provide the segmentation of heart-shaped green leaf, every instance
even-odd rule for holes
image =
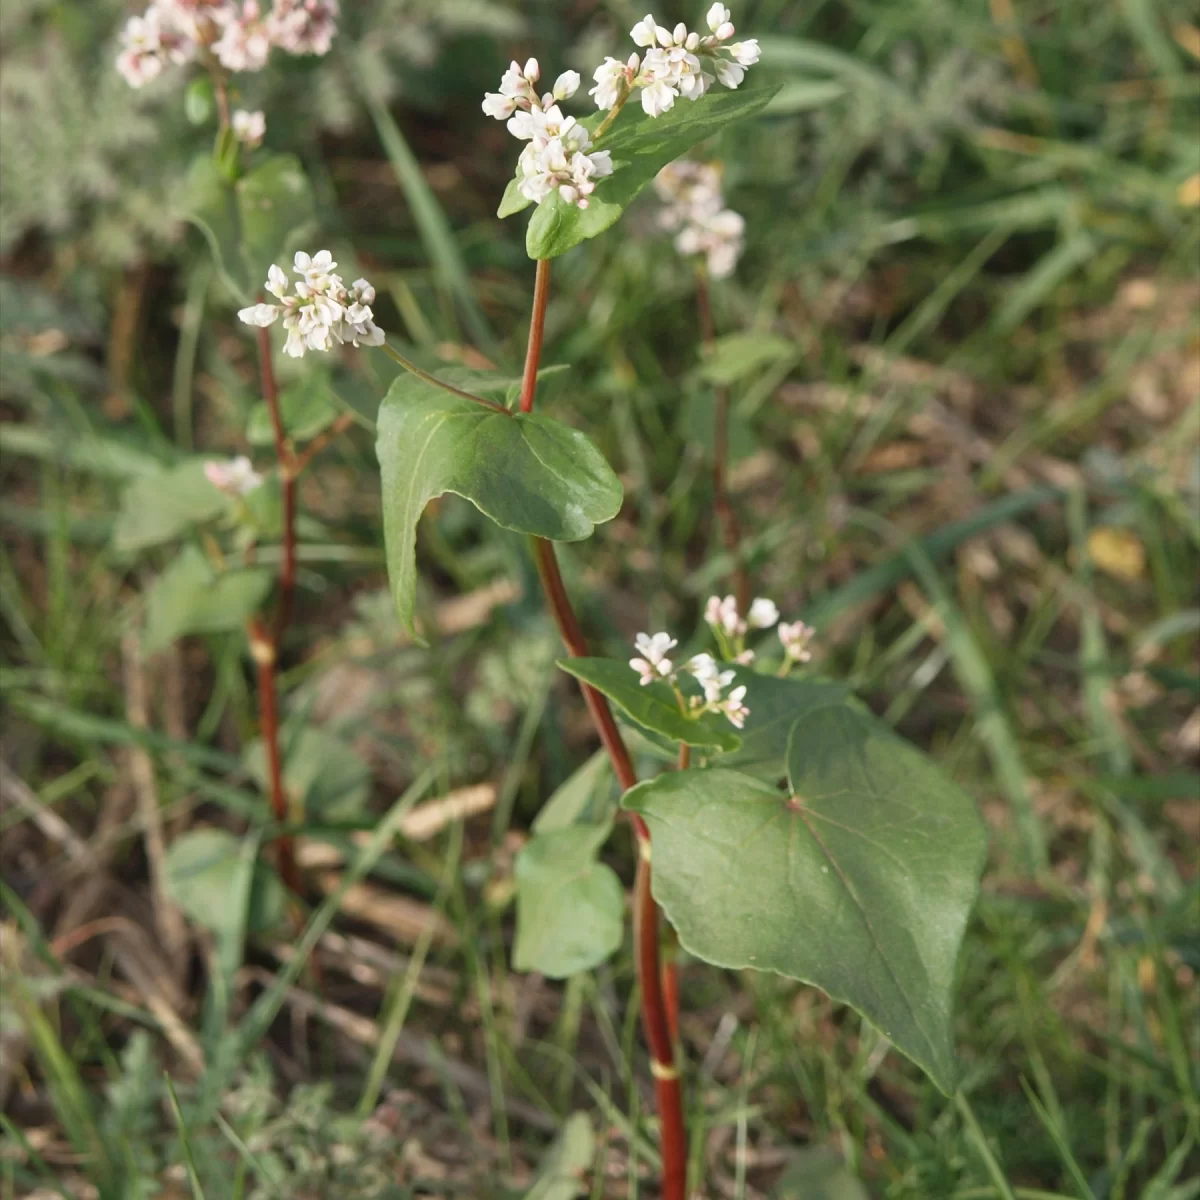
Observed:
[[[790,796],[732,769],[671,772],[627,792],[622,804],[647,819],[653,842],[653,892],[690,952],[716,965],[770,970],[817,985],[863,1014],[949,1094],[955,1085],[951,1005],[958,949],[975,898],[987,840],[973,802],[930,761],[869,715],[841,704],[819,708],[795,724],[789,751]]]
[[[287,269],[293,254],[316,229],[315,208],[311,190],[299,160],[290,155],[276,155],[236,181],[231,181],[209,154],[196,159],[188,176],[188,218],[204,232],[218,266],[234,292],[248,304],[263,286],[269,265],[276,263]]]
[[[600,826],[574,826],[535,835],[520,851],[514,864],[517,889],[517,926],[513,957],[514,967],[520,971],[536,970],[552,978],[562,978],[592,968],[610,957],[621,944],[624,912],[624,891],[616,874],[596,857],[610,829],[608,823]]]
[[[147,653],[155,653],[183,635],[220,632],[237,629],[260,608],[271,588],[271,573],[263,568],[237,568],[217,573],[197,547],[187,545],[153,584],[147,599],[144,643]]]
[[[841,684],[803,679],[760,675],[745,667],[736,667],[736,683],[747,687],[745,702],[750,711],[741,735],[741,747],[720,762],[723,767],[736,768],[770,783],[776,783],[786,775],[788,742],[793,727],[799,718],[825,705],[841,703],[849,690]]]
[[[625,663],[610,659],[583,657],[560,660],[557,666],[595,688],[618,705],[625,714],[642,727],[677,742],[712,751],[733,751],[742,744],[725,717],[710,713],[691,718],[681,712],[676,695],[666,683],[657,682],[644,686],[640,684],[638,675]]]
[[[632,101],[609,132],[595,146],[612,153],[612,175],[599,179],[586,210],[563,202],[556,191],[536,208],[527,232],[527,254],[534,259],[553,258],[609,229],[653,178],[668,163],[733,122],[760,112],[779,88],[775,87],[710,92],[695,102],[679,100],[668,112],[652,119]],[[502,205],[501,216],[519,210],[510,185]]]
[[[157,473],[136,478],[122,492],[120,508],[113,530],[114,547],[120,554],[131,554],[175,539],[188,532],[195,526],[220,516],[230,507],[230,500],[209,482],[205,475],[205,459],[197,457]]]
[[[389,576],[398,614],[405,627],[412,633],[416,571],[415,544],[417,522],[428,501],[448,491],[463,496],[497,524],[514,531],[560,541],[581,540],[619,511],[623,492],[618,479],[594,445],[579,431],[545,416],[495,411],[406,374],[394,381],[379,410],[377,448],[382,477],[384,527]]]

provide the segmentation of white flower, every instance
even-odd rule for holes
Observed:
[[[676,89],[666,80],[661,78],[645,84],[642,89],[641,102],[644,110],[650,117],[656,117],[672,108],[677,94]]]
[[[653,15],[647,14],[642,20],[635,25],[631,31],[630,35],[635,44],[642,47],[650,47],[656,45],[658,25]]]
[[[482,105],[482,109],[485,114],[498,120],[506,120],[513,115],[516,109],[516,101],[512,97],[506,96],[501,93],[487,93]]]
[[[640,66],[640,58],[635,51],[624,64],[615,58],[609,57],[595,71],[593,76],[596,86],[589,90],[588,94],[594,97],[597,108],[603,111],[610,110],[619,100],[627,87],[631,86]]]
[[[705,615],[706,622],[715,629],[719,629],[729,636],[736,636],[746,633],[747,626],[740,618],[735,597],[731,595],[722,598],[715,596],[710,597],[706,604]]]
[[[685,160],[669,164],[656,176],[655,189],[665,205],[658,220],[664,228],[677,231],[676,248],[683,255],[706,255],[709,274],[717,279],[732,274],[743,248],[744,220],[740,215],[723,207],[719,170],[710,164],[691,163]]]
[[[735,656],[734,662],[740,665],[750,665],[755,661],[756,655],[755,651],[747,649]]]
[[[750,39],[743,42],[736,43],[728,48],[735,61],[743,67],[749,67],[759,62],[761,51],[757,39]]]
[[[240,8],[235,4],[230,5],[228,11],[221,11],[214,17],[223,27],[221,35],[212,46],[212,52],[222,66],[232,72],[259,71],[267,64],[273,40],[257,0],[244,0]]]
[[[772,600],[760,597],[753,600],[747,616],[748,626],[753,629],[767,629],[774,625],[779,619],[780,615],[778,608]]]
[[[292,55],[325,55],[329,50],[336,32],[340,6],[338,0],[274,0],[268,26],[271,41]]]
[[[116,61],[117,69],[131,87],[139,88],[156,79],[167,65],[180,65],[193,59],[197,52],[194,28],[167,4],[151,4],[143,15],[129,18],[122,32],[119,54]]]
[[[706,15],[706,22],[710,30],[714,33],[723,25],[730,21],[730,11],[724,4],[714,3]]]
[[[747,690],[744,684],[733,689],[719,704],[719,709],[736,728],[740,729],[744,727],[746,718],[749,714],[749,708],[743,703]]]
[[[239,108],[233,114],[231,123],[233,135],[235,139],[251,148],[260,145],[265,135],[266,126],[264,113],[260,111],[250,112]]]
[[[718,58],[713,62],[717,78],[723,86],[732,89],[736,89],[744,79],[745,73],[744,69],[736,63],[725,59]]]
[[[264,328],[269,327],[278,319],[281,310],[279,306],[263,303],[239,310],[238,317],[244,323],[254,326]]]
[[[812,654],[808,647],[815,634],[815,629],[798,620],[792,623],[780,623],[777,632],[784,649],[786,659],[793,662],[805,663],[811,660]]]
[[[205,463],[204,470],[205,476],[212,485],[221,491],[231,495],[244,496],[261,485],[264,478],[255,471],[249,459],[244,455],[225,461],[209,461]]]
[[[552,94],[554,100],[559,101],[571,98],[577,91],[582,80],[578,72],[569,70],[559,75],[555,82]]]
[[[658,679],[673,679],[672,662],[665,656],[678,642],[668,634],[660,631],[652,636],[640,632],[636,637],[635,644],[642,657],[636,657],[630,660],[630,666],[641,676],[640,681],[643,687]]]

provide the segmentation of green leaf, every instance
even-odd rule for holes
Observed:
[[[129,554],[176,539],[192,530],[197,525],[213,519],[227,511],[230,503],[227,497],[210,483],[204,473],[205,459],[193,458],[165,471],[137,478],[122,491],[120,508],[113,531],[114,546],[119,553]]]
[[[147,599],[144,643],[147,653],[157,652],[179,637],[189,634],[222,632],[239,628],[263,603],[271,588],[271,573],[263,568],[239,568],[216,573],[200,549],[190,545],[184,548],[153,584]]]
[[[243,892],[238,882],[243,848],[241,840],[225,830],[208,828],[189,831],[173,841],[165,854],[164,869],[167,891],[183,911],[196,922],[220,937],[238,926],[243,916],[234,909]],[[265,931],[278,925],[286,913],[286,892],[276,873],[259,858],[253,868],[246,925],[248,932]]]
[[[725,717],[711,713],[692,718],[681,713],[675,694],[666,683],[656,682],[642,687],[637,674],[626,663],[602,658],[583,657],[559,660],[557,666],[594,687],[619,706],[631,719],[644,728],[678,742],[707,750],[726,751],[736,750],[742,742]]]
[[[533,202],[519,191],[519,177],[514,177],[507,185],[497,212],[497,216],[502,219],[522,211]]]
[[[313,371],[289,384],[281,393],[279,399],[281,417],[287,436],[298,442],[308,441],[320,433],[337,418],[340,410],[333,397],[328,376],[319,371]],[[251,409],[246,428],[247,440],[253,445],[273,445],[274,433],[269,410],[265,402],[260,401]]]
[[[312,822],[333,822],[351,820],[362,815],[366,807],[370,788],[370,773],[367,766],[351,746],[335,734],[320,728],[303,727],[286,731],[282,743],[284,786],[290,798],[302,808],[306,820]],[[245,758],[247,769],[266,795],[270,789],[264,743],[257,738],[246,747]]]
[[[773,87],[731,91],[711,91],[698,101],[681,101],[659,118],[649,118],[641,108],[631,103],[597,147],[612,152],[613,175],[599,180],[586,210],[564,203],[555,192],[537,207],[527,230],[527,254],[534,259],[553,258],[609,229],[661,168],[733,122],[760,112],[779,88]]]
[[[536,834],[518,853],[515,864],[517,892],[517,921],[512,963],[517,971],[537,971],[551,978],[562,978],[591,968],[606,960],[619,948],[623,936],[624,892],[617,875],[595,857],[609,833],[606,826],[577,826]]]
[[[955,1086],[951,1007],[957,955],[976,891],[987,839],[973,802],[928,759],[873,718],[845,705],[819,708],[796,723],[789,748],[790,796],[732,769],[671,772],[629,791],[622,804],[646,818],[653,839],[653,891],[689,952],[716,965],[770,970],[817,985],[863,1014],[949,1094]]]
[[[221,272],[235,293],[248,304],[263,286],[269,265],[276,263],[287,269],[294,253],[317,228],[312,192],[299,160],[291,155],[275,155],[236,181],[229,180],[209,154],[195,160],[188,178],[188,218],[203,231]]]
[[[773,1196],[778,1200],[796,1200],[801,1197],[805,1200],[870,1200],[867,1190],[845,1165],[838,1154],[830,1146],[809,1146],[795,1153],[787,1170],[776,1186]]]
[[[534,819],[532,829],[534,833],[546,833],[579,825],[611,825],[615,807],[611,769],[606,751],[602,749],[596,751],[591,757],[559,786]]]
[[[735,667],[736,683],[747,686],[745,702],[750,711],[740,735],[742,746],[722,760],[721,765],[738,769],[770,783],[776,783],[785,776],[789,735],[798,719],[818,708],[844,701],[848,692],[846,686],[836,683],[760,675],[746,667]]]
[[[732,334],[716,340],[701,367],[701,375],[715,385],[724,386],[735,383],[764,367],[799,354],[796,342],[771,334]]]
[[[574,541],[589,537],[595,525],[615,517],[623,501],[621,484],[601,454],[583,434],[545,416],[494,411],[407,374],[395,380],[381,406],[378,419],[377,451],[382,473],[384,529],[389,576],[398,614],[405,627],[414,633],[415,543],[417,522],[428,501],[448,491],[462,496],[503,528],[559,541]]]
[[[560,1132],[541,1160],[537,1176],[531,1188],[525,1195],[524,1200],[571,1200],[588,1194],[589,1190],[584,1174],[592,1165],[595,1154],[595,1138],[590,1117],[585,1112],[575,1112],[567,1118]]]

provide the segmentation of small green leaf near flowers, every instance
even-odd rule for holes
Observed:
[[[610,228],[665,165],[736,121],[758,114],[776,93],[777,86],[708,94],[695,102],[679,100],[671,110],[654,119],[639,109],[623,112],[611,131],[597,144],[611,153],[613,174],[600,180],[585,210],[566,203],[555,193],[541,203],[530,220],[526,243],[528,256],[535,259],[553,258]]]
[[[595,688],[619,706],[630,719],[644,728],[674,741],[712,752],[737,750],[742,740],[730,727],[726,718],[714,713],[688,714],[681,711],[677,697],[669,685],[658,681],[642,685],[626,663],[603,658],[582,657],[560,660],[557,666]]]
[[[230,500],[210,482],[205,473],[207,460],[197,456],[155,474],[140,476],[128,484],[122,492],[120,507],[113,531],[114,547],[119,554],[133,554],[179,538],[197,526],[220,516],[230,509]]]

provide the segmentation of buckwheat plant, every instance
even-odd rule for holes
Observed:
[[[293,817],[283,785],[275,669],[295,582],[296,479],[319,450],[350,423],[334,404],[286,403],[275,381],[272,330],[281,327],[284,353],[307,364],[357,348],[385,352],[404,368],[381,401],[376,426],[389,580],[399,622],[416,637],[416,525],[431,499],[453,491],[503,528],[524,534],[567,653],[558,665],[578,680],[603,750],[548,800],[517,860],[516,967],[558,978],[597,966],[620,948],[625,889],[600,852],[623,816],[637,851],[632,918],[642,1020],[656,1092],[663,1198],[684,1200],[689,1183],[676,963],[663,961],[662,918],[691,957],[722,967],[770,971],[820,987],[858,1012],[947,1092],[955,1088],[951,1003],[957,956],[982,865],[984,836],[971,800],[836,682],[817,673],[818,633],[754,591],[724,482],[727,397],[720,391],[712,489],[730,574],[730,594],[709,599],[696,630],[637,634],[632,658],[592,656],[559,568],[555,543],[584,541],[623,506],[622,483],[585,432],[535,410],[553,261],[613,227],[646,188],[659,193],[679,251],[695,261],[701,340],[714,342],[708,283],[730,275],[742,251],[745,222],[725,206],[716,167],[678,161],[695,146],[762,112],[776,89],[746,84],[760,53],[754,39],[736,40],[731,13],[719,2],[707,11],[702,32],[644,17],[631,30],[634,52],[596,66],[589,114],[576,72],[560,72],[544,91],[538,61],[513,62],[481,107],[522,142],[498,215],[529,212],[525,249],[536,263],[527,346],[519,388],[500,372],[458,371],[452,382],[416,367],[391,346],[373,314],[374,290],[365,278],[347,284],[331,252],[314,247],[314,208],[299,162],[258,148],[269,128],[259,114],[222,111],[216,152],[195,164],[193,213],[257,343],[265,426],[275,451],[274,469],[261,474],[247,458],[205,463],[185,480],[199,521],[224,518],[236,537],[184,552],[184,584],[223,601],[183,606],[159,638],[245,622],[255,663],[269,794],[280,824]],[[176,64],[196,62],[222,87],[227,73],[262,66],[274,45],[294,54],[328,49],[336,5],[277,1],[272,7],[159,0],[127,30],[120,69],[137,84]],[[281,553],[273,618],[258,613],[273,582],[253,554],[265,528],[259,499],[273,484],[279,488]],[[278,840],[279,860],[287,887],[303,887],[285,837]],[[619,807],[611,803],[609,768],[620,789]]]

